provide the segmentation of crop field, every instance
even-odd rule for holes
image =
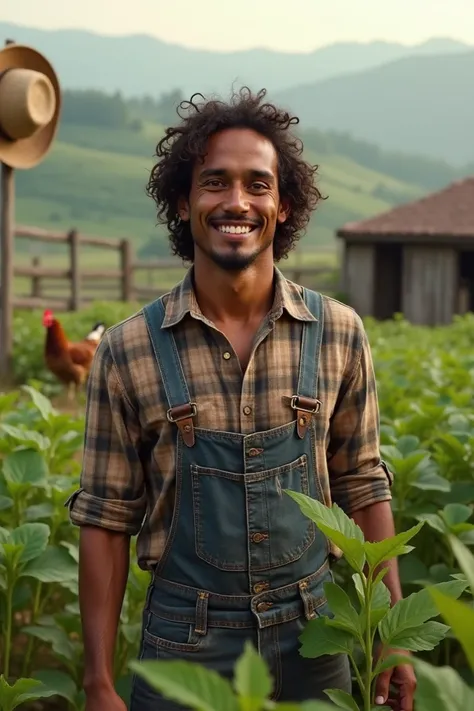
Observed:
[[[44,335],[40,313],[16,313],[14,324],[14,359],[15,381],[0,397],[0,668],[11,685],[18,680],[8,698],[24,700],[24,708],[33,708],[31,699],[41,697],[44,708],[84,711],[84,699],[81,684],[83,660],[78,600],[78,530],[70,525],[64,502],[78,485],[84,426],[83,397],[77,410],[60,408],[63,395],[51,374],[44,368],[42,352]],[[451,326],[433,329],[412,326],[399,317],[387,323],[366,322],[378,382],[383,457],[395,475],[392,503],[398,534],[422,524],[399,562],[405,596],[442,583],[440,589],[450,590],[465,579],[469,549],[474,546],[474,317],[470,315],[456,320]],[[412,605],[409,612],[428,630],[438,630],[431,641],[408,634],[419,663],[449,668],[429,678],[435,687],[437,675],[445,687],[427,698],[428,666],[421,668],[419,711],[467,711],[472,700],[471,691],[462,680],[473,686],[474,651],[465,640],[466,633],[474,639],[472,599],[463,591],[464,627],[450,620],[451,629],[441,630]],[[149,578],[133,561],[123,609],[114,668],[117,689],[126,700],[130,681],[130,664],[138,650],[142,607]],[[81,338],[97,319],[112,325],[135,311],[140,305],[102,302],[76,313],[60,315],[70,339]],[[335,580],[348,594],[353,571],[345,557],[335,568]],[[350,701],[339,698],[341,709],[370,709],[363,697]],[[0,707],[8,711],[15,705],[1,704],[7,693],[0,683]],[[264,709],[263,704],[249,703],[240,708]],[[156,670],[155,684],[162,689],[165,683]],[[219,706],[204,703],[199,708],[217,710]],[[467,553],[460,559],[458,542]],[[450,701],[443,705],[447,687]],[[360,604],[351,596],[355,609]]]

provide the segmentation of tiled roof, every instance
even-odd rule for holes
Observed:
[[[340,237],[363,235],[386,236],[394,235],[415,236],[474,237],[474,177],[470,177],[463,180],[457,181],[445,188],[416,201],[396,207],[373,218],[345,224],[337,233]]]

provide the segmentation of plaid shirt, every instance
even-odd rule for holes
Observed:
[[[137,561],[144,570],[154,565],[162,554],[171,522],[175,494],[176,428],[166,417],[168,407],[142,310],[107,331],[97,350],[89,378],[83,463],[80,488],[69,500],[71,522],[77,525],[94,525],[133,535],[137,534]],[[295,395],[298,378],[301,333],[304,322],[314,320],[301,295],[301,287],[289,281],[275,268],[275,301],[260,331],[256,348],[244,376],[237,358],[227,339],[202,314],[194,293],[191,269],[180,284],[164,297],[166,310],[163,327],[173,329],[192,401],[197,403],[196,427],[247,434],[285,425],[294,416],[285,396]],[[324,295],[324,333],[321,349],[318,397],[322,402],[315,462],[326,504],[336,501],[348,514],[374,503],[390,500],[391,475],[379,455],[379,418],[376,385],[367,337],[361,320],[354,310]]]

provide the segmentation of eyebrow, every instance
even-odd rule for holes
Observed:
[[[217,168],[213,169],[204,169],[200,174],[200,178],[205,178],[214,176],[218,176],[220,177],[224,176],[229,172],[225,169],[221,169]],[[248,171],[252,177],[261,178],[269,180],[273,180],[276,178],[272,172],[265,170],[251,169],[253,170]]]

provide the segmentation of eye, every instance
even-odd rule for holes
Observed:
[[[213,178],[205,182],[204,185],[206,187],[219,188],[224,186],[224,185],[223,181],[217,178]]]
[[[268,185],[265,184],[257,181],[258,182],[253,182],[250,187],[251,187],[252,190],[259,191],[267,190],[268,189]]]

